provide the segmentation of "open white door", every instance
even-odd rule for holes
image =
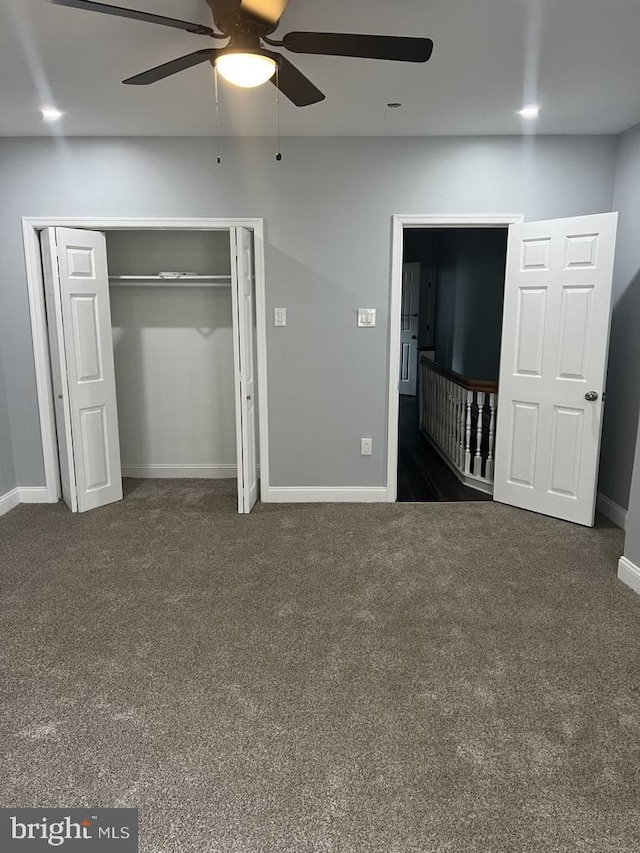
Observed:
[[[231,228],[232,290],[234,336],[234,350],[238,484],[238,512],[249,513],[257,500],[258,490],[256,447],[256,392],[254,350],[254,329],[255,325],[254,302],[254,276],[255,264],[252,232],[245,228]]]
[[[51,228],[42,233],[42,245],[49,334],[63,497],[72,510],[82,512],[122,499],[122,486],[107,266],[105,237],[100,233],[75,229]]]
[[[588,526],[593,526],[610,322],[612,279],[617,221],[616,212],[590,216],[511,225],[509,229],[496,440],[494,500]]]
[[[420,280],[420,263],[404,263],[403,268],[401,315],[401,347],[400,370],[398,389],[400,394],[416,396],[417,378],[417,359],[418,315]]]

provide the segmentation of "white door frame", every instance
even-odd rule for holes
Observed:
[[[471,228],[477,229],[507,227],[512,224],[524,221],[524,214],[454,215],[393,215],[392,223],[391,280],[389,318],[389,360],[388,365],[389,375],[387,445],[387,502],[397,501],[398,431],[399,401],[398,380],[398,366],[400,362],[400,336],[403,258],[404,248],[404,230],[410,228],[414,229]]]
[[[61,492],[49,351],[42,267],[40,252],[39,232],[48,227],[82,228],[92,230],[143,230],[226,231],[235,227],[245,227],[254,233],[258,401],[261,496],[269,490],[269,454],[268,431],[266,321],[266,296],[264,246],[264,222],[262,218],[234,219],[170,218],[90,218],[57,217],[23,217],[22,224],[33,347],[45,477],[46,496],[42,502],[53,503],[58,502]]]

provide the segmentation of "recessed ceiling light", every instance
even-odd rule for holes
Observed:
[[[540,112],[540,107],[537,105],[528,105],[518,111],[518,114],[524,118],[529,119],[534,119],[538,117]]]
[[[41,111],[44,121],[57,121],[63,116],[62,112],[54,108],[42,108]]]

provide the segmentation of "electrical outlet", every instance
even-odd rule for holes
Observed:
[[[361,452],[360,450],[362,456],[368,456],[372,455],[372,438],[361,438]]]

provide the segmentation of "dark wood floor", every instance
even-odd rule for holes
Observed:
[[[491,496],[465,486],[461,483],[423,435],[419,428],[418,405],[417,397],[404,395],[400,396],[398,467],[398,501],[405,502],[448,501],[467,501],[492,500]]]

